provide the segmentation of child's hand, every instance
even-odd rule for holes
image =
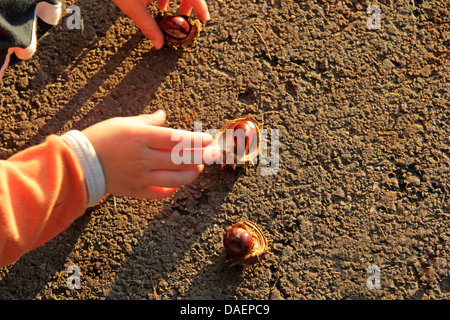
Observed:
[[[214,145],[210,144],[212,138],[209,134],[198,132],[192,132],[162,127],[166,117],[164,111],[160,110],[150,115],[145,115],[123,118],[113,118],[94,125],[82,131],[92,144],[96,152],[102,166],[106,182],[106,192],[115,195],[150,198],[160,198],[169,196],[176,192],[178,187],[193,182],[204,168],[204,164],[174,164],[171,157],[172,150],[180,141],[172,141],[172,133],[182,134],[183,141],[191,141],[191,146],[202,145],[202,149],[189,150],[193,159],[200,156],[194,153],[201,153],[205,163],[212,163],[219,154],[215,149]]]
[[[113,0],[122,11],[133,20],[145,36],[152,40],[153,44],[156,49],[161,49],[164,43],[164,38],[162,32],[153,17],[148,11],[148,7],[154,0]],[[196,14],[201,21],[208,21],[210,17],[205,0],[181,0],[179,8],[181,14],[186,15],[190,15],[192,9],[194,9]],[[164,11],[166,10],[169,0],[158,0],[158,9]]]

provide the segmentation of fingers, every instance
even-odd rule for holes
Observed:
[[[181,186],[189,184],[196,180],[204,168],[204,165],[198,165],[188,170],[172,170],[174,171],[166,170],[155,170],[150,172],[146,174],[146,178],[150,181],[152,186],[162,187],[169,188],[177,188]]]
[[[160,167],[159,169],[170,170],[180,170],[189,169],[201,164],[211,164],[220,156],[220,148],[215,144],[209,144],[206,148],[194,149],[172,150],[160,150],[148,149],[146,156],[149,160],[149,164],[153,166],[158,163]]]
[[[164,127],[146,126],[141,127],[141,133],[145,138],[147,142],[147,146],[152,149],[169,150],[175,149],[179,150],[189,148],[200,148],[205,147],[211,143],[213,138],[211,135],[201,132],[194,132]]]
[[[143,134],[147,141],[147,146],[152,149],[165,150],[193,148],[202,148],[207,146],[212,142],[213,138],[210,134],[199,132],[192,132],[184,130],[162,127],[166,119],[166,115],[163,110],[159,110],[151,114],[140,115],[132,118],[132,121],[136,121],[135,129],[139,129],[136,126],[141,124],[146,125],[140,127],[142,136]],[[156,126],[161,128],[147,127],[149,126]]]
[[[126,194],[128,196],[139,197],[151,199],[158,199],[170,196],[176,192],[180,186],[189,184],[196,180],[201,172],[203,171],[204,167],[203,165],[198,165],[188,170],[154,170],[142,175],[142,180],[141,185],[149,185],[145,187],[134,189]]]
[[[168,4],[170,0],[158,0],[158,9],[162,11],[166,11]]]
[[[191,13],[192,9],[192,5],[190,4],[188,0],[182,0],[180,3],[179,10],[182,15],[187,15],[188,17]]]
[[[166,113],[161,109],[151,114],[144,114],[136,117],[140,120],[146,125],[161,126],[163,125],[166,119]]]
[[[147,187],[135,192],[133,192],[132,196],[137,197],[151,199],[160,199],[171,196],[172,195],[179,189],[177,188],[171,188],[151,187]]]
[[[173,169],[177,170],[192,167],[192,164],[210,164],[218,158],[220,150],[216,144],[212,144],[213,137],[207,133],[186,131],[169,128],[161,127],[164,123],[167,116],[163,110],[159,110],[149,115],[142,115],[134,117],[128,120],[133,121],[135,129],[139,131],[144,137],[145,144],[148,148],[145,157],[152,160],[151,162],[155,163],[168,164],[167,169]]]
[[[146,7],[138,8],[128,13],[128,16],[133,20],[144,35],[151,40],[153,44],[156,49],[161,49],[164,44],[164,37],[156,21],[148,11]]]
[[[148,5],[154,1],[152,0],[131,1],[127,0],[114,0],[114,1],[124,13],[130,17],[136,24],[144,35],[151,40],[156,49],[161,49],[164,44],[164,36],[157,23],[148,10]],[[209,21],[210,15],[205,0],[182,0],[179,9],[181,14],[188,15],[191,13],[192,8],[194,9],[196,14],[201,21]],[[167,8],[169,0],[158,0],[158,8],[164,12]]]
[[[180,13],[184,15],[190,15],[192,8],[193,8],[196,14],[201,21],[206,21],[210,20],[210,15],[205,1],[203,0],[182,0],[180,4],[179,9]]]
[[[135,186],[125,191],[115,192],[119,195],[152,199],[158,199],[168,197],[174,194],[181,186],[189,184],[196,180],[204,168],[204,165],[199,165],[189,170],[172,171],[168,170],[159,170],[151,171],[141,175],[141,180],[139,183],[140,187]]]
[[[203,21],[207,21],[210,20],[210,15],[205,1],[203,0],[189,0],[189,1],[193,8],[195,12],[199,19]]]

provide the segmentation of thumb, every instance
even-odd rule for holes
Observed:
[[[147,125],[162,126],[164,123],[166,119],[166,113],[162,110],[161,109],[151,114],[145,114],[137,116],[145,125]]]

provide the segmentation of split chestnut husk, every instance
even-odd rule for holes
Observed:
[[[233,266],[238,264],[246,266],[255,264],[261,261],[265,255],[270,253],[268,249],[270,244],[263,232],[255,223],[246,220],[235,223],[224,235],[223,244],[229,258],[227,262],[232,263],[229,265]]]
[[[184,48],[193,45],[200,35],[202,30],[202,26],[201,22],[197,19],[193,19],[185,15],[167,15],[159,14],[156,18],[158,24],[162,31],[164,35],[165,40],[165,44],[176,49]]]
[[[262,137],[261,136],[260,126],[256,119],[252,115],[248,114],[248,115],[229,121],[214,138],[214,143],[216,143],[222,151],[223,155],[222,163],[222,167],[228,164],[233,166],[234,170],[238,166],[242,166],[247,167],[250,163],[254,164],[260,152],[261,142]]]

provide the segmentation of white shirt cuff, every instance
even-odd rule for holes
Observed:
[[[106,191],[106,184],[103,170],[94,148],[90,142],[84,134],[77,130],[70,130],[61,136],[69,145],[72,148],[78,159],[82,168],[85,178],[88,195],[88,206],[92,206],[102,199]]]

